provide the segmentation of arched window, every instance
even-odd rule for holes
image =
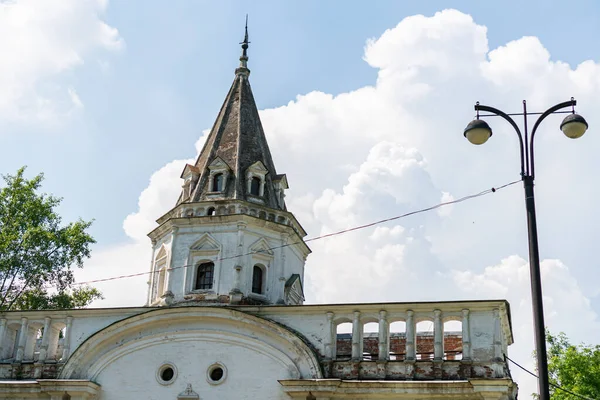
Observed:
[[[263,292],[263,276],[264,272],[262,268],[258,265],[255,265],[253,269],[252,287],[252,291],[253,293],[262,294]]]
[[[261,179],[258,177],[252,177],[251,182],[250,190],[250,194],[257,196],[261,195],[260,194]]]
[[[213,176],[212,183],[212,191],[215,192],[221,192],[224,190],[223,185],[224,177],[222,173],[218,173]]]
[[[197,269],[195,289],[212,289],[213,280],[214,272],[214,263],[210,262],[205,262],[207,263],[202,263],[198,265]]]
[[[216,215],[216,212],[214,207],[210,207],[209,209],[208,207],[207,214],[208,216],[212,216]]]

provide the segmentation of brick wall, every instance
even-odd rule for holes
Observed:
[[[460,332],[445,332],[444,337],[444,350],[445,354],[444,358],[449,360],[460,359],[462,355],[462,336]],[[416,348],[417,359],[433,359],[434,349],[434,338],[432,333],[426,332],[418,332]],[[406,338],[405,333],[392,333],[390,336],[390,360],[404,360],[406,351]],[[363,337],[363,359],[378,360],[378,344],[379,342],[377,333],[365,333]],[[352,339],[351,334],[337,334],[337,358],[350,358],[352,350]]]

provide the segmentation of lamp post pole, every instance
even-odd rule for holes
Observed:
[[[479,117],[500,116],[510,123],[519,137],[521,170],[521,174],[524,186],[528,232],[530,273],[533,315],[538,375],[539,400],[549,400],[549,387],[543,303],[538,242],[534,192],[535,167],[534,162],[534,136],[540,124],[547,116],[557,113],[570,113],[562,122],[561,128],[567,137],[578,138],[584,134],[588,126],[583,118],[574,112],[576,102],[573,98],[569,101],[560,103],[541,113],[527,113],[526,101],[523,101],[523,113],[507,114],[495,108],[476,103],[475,108],[478,116],[467,127],[463,133],[472,144],[484,144],[492,134],[491,127]],[[540,115],[536,121],[529,138],[527,119],[529,115]],[[524,119],[524,136],[511,116],[522,115]],[[567,107],[571,107],[571,111],[558,111]],[[480,111],[491,113],[484,115],[480,115]]]

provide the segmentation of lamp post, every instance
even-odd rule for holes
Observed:
[[[538,389],[541,400],[549,400],[549,391],[548,372],[541,281],[534,194],[534,179],[535,175],[534,156],[534,136],[540,124],[547,116],[557,113],[569,113],[559,127],[567,137],[574,139],[581,137],[587,129],[588,125],[584,118],[574,112],[576,102],[572,97],[571,100],[554,106],[541,113],[528,113],[525,99],[523,103],[523,113],[508,114],[493,107],[481,105],[477,101],[475,108],[477,114],[476,119],[469,123],[464,132],[464,136],[473,144],[480,145],[486,142],[492,135],[492,131],[489,125],[479,117],[499,116],[509,122],[519,137],[520,152],[521,174],[524,186],[526,206],[529,246],[529,257],[534,327],[538,372]],[[530,138],[528,134],[528,115],[540,115],[534,123]],[[524,136],[512,117],[517,115],[523,116]],[[559,111],[570,106],[570,111]],[[480,111],[491,114],[480,115]]]

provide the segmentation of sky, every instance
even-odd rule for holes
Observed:
[[[600,271],[595,251],[600,214],[597,204],[600,188],[595,183],[600,164],[597,157],[600,96],[600,4],[591,0],[515,2],[430,1],[426,2],[368,1],[199,1],[141,2],[94,0],[0,0],[0,174],[12,173],[25,164],[29,175],[45,173],[44,191],[64,198],[59,210],[65,221],[94,219],[91,231],[97,242],[83,270],[76,273],[79,281],[137,273],[150,270],[150,245],[146,235],[155,225],[154,220],[174,205],[180,189],[180,170],[197,154],[231,84],[239,56],[245,15],[249,13],[251,83],[278,173],[286,173],[291,184],[285,201],[311,237],[376,221],[490,189],[519,179],[518,148],[515,133],[501,119],[488,119],[495,135],[482,147],[469,144],[461,133],[474,114],[475,101],[518,113],[525,98],[530,111],[540,111],[574,96],[591,129],[579,140],[566,139],[558,129],[562,116],[550,116],[542,125],[536,139],[536,195],[546,323],[552,332],[564,331],[575,342],[596,342],[600,334]],[[305,288],[308,303],[437,300],[503,298],[510,300],[515,338],[510,354],[533,370],[533,347],[524,198],[520,183],[491,194],[368,229],[310,243],[313,251],[306,265]],[[136,306],[144,304],[147,276],[97,284],[106,297],[93,306]],[[536,389],[533,381],[512,367],[524,397]]]

